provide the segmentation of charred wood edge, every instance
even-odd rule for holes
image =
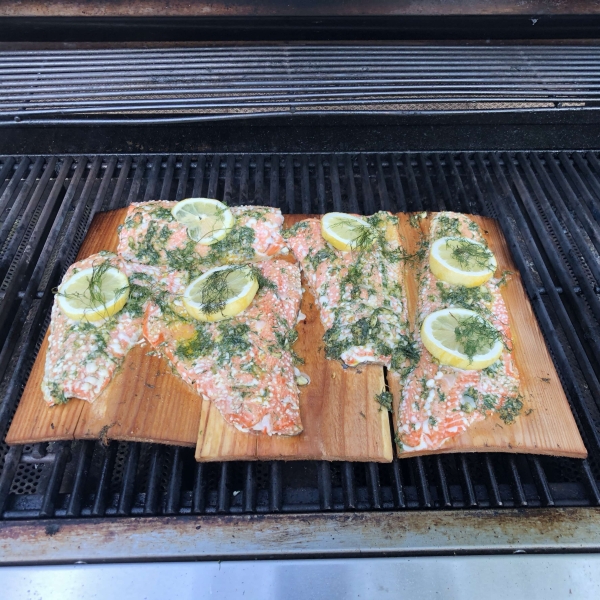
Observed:
[[[587,552],[600,550],[600,510],[584,508],[557,509],[543,509],[457,512],[452,511],[397,513],[387,512],[350,514],[221,516],[201,517],[190,516],[129,519],[48,520],[36,522],[5,522],[0,524],[0,563],[4,565],[47,564],[68,564],[76,561],[93,562],[109,561],[128,562],[151,560],[221,560],[251,558],[335,557],[428,555],[533,552]]]

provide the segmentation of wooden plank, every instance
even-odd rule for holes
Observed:
[[[322,338],[324,332],[314,300],[307,290],[302,299],[301,312],[307,316],[297,327],[299,338],[293,349],[306,361],[300,369],[310,377],[311,383],[301,389],[300,409],[304,430],[302,434],[291,437],[255,435],[241,432],[226,423],[212,404],[204,401],[195,458],[200,461],[245,460],[255,459],[266,460],[282,459],[289,460],[304,460],[315,459],[390,462],[393,455],[388,413],[380,410],[374,396],[383,390],[385,383],[382,367],[374,365],[345,370],[339,362],[327,360],[324,353]],[[286,228],[307,217],[306,215],[288,215],[286,219]]]
[[[87,403],[81,400],[73,399],[66,404],[49,408],[43,399],[40,387],[43,377],[49,332],[47,332],[39,352],[6,438],[7,444],[20,444],[46,441],[74,439],[77,424]],[[96,215],[89,230],[76,259],[83,259],[100,250],[108,250],[115,251],[118,243],[117,227],[124,219],[126,208]]]
[[[461,435],[447,442],[442,449],[435,451],[404,452],[401,457],[454,452],[513,452],[584,458],[587,454],[565,394],[522,283],[499,225],[494,219],[472,216],[473,220],[479,224],[490,247],[497,259],[499,271],[509,270],[514,273],[502,289],[502,294],[507,305],[514,346],[515,361],[520,374],[520,385],[525,404],[522,415],[511,425],[506,425],[495,415],[475,424]],[[401,233],[411,251],[415,250],[421,233],[409,225],[408,215],[399,215]],[[389,386],[394,396],[394,423],[397,428],[397,415],[401,384],[397,375],[388,375]],[[407,277],[410,315],[414,315],[417,293],[415,277]],[[424,235],[428,235],[431,216],[435,214],[431,212],[428,217],[420,221]]]
[[[313,299],[307,294],[303,300],[302,310],[307,317],[299,326],[301,341],[296,345],[307,364],[302,368],[311,378],[311,384],[302,390],[301,414],[306,430],[301,436],[292,438],[269,438],[240,432],[228,425],[210,402],[200,399],[193,390],[173,374],[162,359],[148,355],[148,346],[138,346],[128,354],[121,369],[104,392],[93,404],[74,399],[63,406],[48,408],[42,399],[40,385],[43,376],[46,344],[40,351],[7,439],[11,444],[63,439],[104,439],[146,441],[192,446],[198,442],[200,460],[228,460],[268,458],[389,461],[393,458],[388,415],[380,410],[373,396],[384,388],[383,369],[376,366],[344,371],[339,363],[326,360],[321,345],[323,331]],[[126,208],[95,217],[78,257],[82,259],[102,249],[115,251],[117,243],[117,227],[125,218]],[[305,216],[286,217],[288,226]]]
[[[110,439],[167,443],[193,447],[196,442],[201,406],[199,397],[187,384],[171,374],[170,368],[162,359],[148,355],[149,346],[145,345],[132,348],[116,376],[100,397],[93,403],[73,399],[65,405],[49,408],[43,400],[40,387],[43,376],[48,333],[39,353],[7,437],[7,443],[11,444],[70,439]],[[126,208],[95,216],[78,256],[79,260],[101,250],[115,251],[118,243],[117,228],[125,218]]]

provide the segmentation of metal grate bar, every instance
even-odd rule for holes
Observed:
[[[0,197],[8,198],[0,222],[0,259],[6,273],[0,292],[0,312],[7,332],[0,353],[2,402],[0,416],[8,423],[48,320],[51,291],[74,256],[95,213],[146,198],[180,199],[192,195],[213,195],[235,203],[271,203],[287,211],[322,212],[329,210],[368,212],[382,208],[394,210],[427,210],[443,208],[497,216],[502,227],[590,451],[590,461],[579,461],[483,455],[394,459],[391,464],[314,463],[307,468],[279,462],[195,465],[192,450],[154,445],[79,442],[73,445],[60,443],[41,448],[0,449],[0,501],[5,519],[44,516],[86,517],[179,514],[427,509],[431,508],[559,506],[599,505],[600,419],[597,343],[599,328],[599,265],[592,236],[599,228],[591,210],[600,202],[600,163],[594,153],[539,154],[522,152],[515,154],[404,154],[168,155],[64,157],[0,157]]]
[[[193,487],[192,506],[192,512],[195,514],[199,514],[204,512],[206,504],[205,495],[206,489],[205,474],[206,466],[200,462],[196,467]]]
[[[140,443],[129,443],[128,452],[124,468],[116,515],[121,516],[130,516],[133,503],[135,480],[138,467],[140,452]]]
[[[288,45],[263,47],[191,48],[182,53],[174,49],[125,49],[110,54],[94,50],[66,51],[61,57],[52,51],[31,52],[17,56],[10,52],[0,52],[0,126],[49,123],[181,122],[259,116],[383,111],[400,113],[417,110],[428,113],[524,110],[594,110],[600,101],[600,74],[597,63],[599,46],[586,46],[586,51],[574,46],[517,47],[485,46],[472,48],[407,46],[311,47]]]
[[[501,507],[503,503],[501,497],[500,490],[497,479],[495,471],[493,466],[492,461],[490,456],[486,454],[484,460],[485,469],[489,483],[489,492],[491,496],[491,505],[497,507]]]
[[[439,481],[439,485],[441,493],[441,498],[440,505],[445,508],[449,508],[452,506],[452,502],[448,485],[445,471],[442,459],[439,455],[435,457],[435,463],[438,477]]]
[[[94,441],[83,441],[80,445],[73,484],[66,513],[67,517],[77,517],[81,515],[81,511],[84,500],[84,488],[88,475],[94,447]]]
[[[249,513],[256,511],[256,487],[255,466],[253,462],[246,463],[243,493],[243,508],[244,512]]]
[[[357,503],[354,476],[354,468],[352,463],[348,462],[344,462],[342,465],[342,484],[344,495],[344,506],[346,510],[353,510],[357,508]]]
[[[320,507],[322,511],[327,511],[333,509],[333,495],[330,462],[322,461],[317,465],[318,473],[318,483],[319,489]]]
[[[460,467],[461,472],[465,483],[466,501],[466,505],[471,508],[477,506],[478,504],[468,464],[467,459],[465,455],[460,455],[459,461]]]
[[[97,483],[95,494],[95,498],[92,506],[91,515],[95,517],[100,517],[104,516],[107,506],[108,496],[110,488],[111,477],[116,456],[117,446],[117,442],[111,442],[108,446],[102,449],[102,461],[100,473]]]
[[[156,515],[159,511],[160,492],[159,488],[164,451],[164,447],[155,443],[151,448],[150,453],[150,462],[144,507],[144,515]]]
[[[49,517],[54,516],[57,499],[60,486],[66,465],[70,457],[70,449],[66,442],[57,442],[57,448],[54,454],[54,460],[51,469],[50,477],[46,491],[43,497],[42,504],[40,511],[40,517]]]
[[[395,455],[392,464],[392,490],[396,507],[401,509],[406,507],[405,495],[400,463],[398,459]]]
[[[173,458],[169,477],[165,514],[172,515],[179,513],[181,493],[182,476],[183,466],[182,449],[176,446],[173,451]]]
[[[554,506],[555,504],[550,487],[540,460],[538,457],[529,458],[529,465],[533,467],[533,475],[539,491],[543,506]]]

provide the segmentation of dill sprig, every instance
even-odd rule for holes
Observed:
[[[107,309],[106,303],[107,299],[102,289],[102,285],[103,279],[107,272],[112,266],[108,260],[92,266],[92,274],[88,282],[88,286],[84,292],[73,292],[67,293],[56,291],[57,295],[73,300],[78,300],[83,303],[88,304],[92,310],[96,310],[100,307]],[[130,289],[128,285],[114,291],[114,299],[117,300]]]
[[[228,300],[232,295],[231,283],[228,281],[231,274],[238,271],[245,271],[249,277],[256,280],[260,288],[273,290],[277,289],[275,284],[269,279],[265,277],[257,267],[248,265],[233,265],[229,268],[216,271],[207,277],[204,281],[204,285],[201,292],[201,297],[200,304],[204,313],[209,314],[214,314],[222,311],[225,307]]]
[[[451,249],[452,256],[458,263],[461,267],[472,268],[476,267],[481,270],[492,269],[494,266],[494,258],[492,252],[483,245],[473,242],[466,238],[451,238],[446,243],[446,248]]]
[[[355,236],[350,244],[353,250],[363,251],[369,249],[377,239],[378,235],[377,228],[366,222],[359,223],[353,219],[341,219],[331,227],[335,229],[345,225]]]
[[[475,316],[471,316],[459,321],[454,331],[457,342],[461,345],[463,353],[472,361],[474,356],[490,349],[498,340],[502,340],[502,334],[496,329],[486,320]]]

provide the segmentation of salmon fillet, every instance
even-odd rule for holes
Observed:
[[[301,265],[320,312],[320,318],[325,330],[324,340],[327,358],[340,360],[351,367],[363,363],[377,363],[402,372],[409,370],[417,357],[415,347],[409,334],[407,309],[404,292],[403,261],[404,253],[399,241],[398,218],[387,212],[380,212],[364,219],[377,233],[372,243],[362,250],[343,252],[335,249],[322,237],[320,219],[303,220],[284,232],[288,245]]]
[[[151,345],[168,360],[176,372],[200,394],[214,404],[227,422],[244,432],[261,432],[269,434],[296,435],[302,431],[299,408],[299,392],[296,384],[291,346],[297,336],[295,329],[301,300],[300,270],[299,266],[280,260],[259,263],[256,268],[261,272],[260,287],[251,305],[244,311],[231,319],[215,322],[196,321],[188,316],[179,297],[172,295],[166,305],[160,306],[153,301],[147,306],[144,322],[144,335]]]
[[[226,237],[212,245],[197,244],[188,237],[186,227],[175,220],[170,211],[177,203],[170,201],[150,201],[130,205],[124,222],[119,231],[119,241],[117,253],[126,260],[145,264],[166,266],[174,270],[187,271],[194,277],[213,267],[228,264],[239,264],[266,260],[282,251],[286,246],[281,234],[283,217],[279,209],[255,206],[232,207],[231,211],[235,219],[235,224]]]
[[[100,252],[73,264],[66,272],[63,283],[79,270],[100,266],[106,262],[128,275],[130,285],[130,295],[127,303],[122,310],[108,319],[92,323],[73,320],[62,312],[56,298],[52,310],[48,350],[46,354],[45,371],[41,387],[44,399],[50,405],[65,403],[72,397],[92,402],[99,396],[109,383],[130,349],[141,340],[143,315],[148,299],[160,289],[176,291],[186,279],[185,275],[175,272],[168,273],[158,268],[131,264],[108,252]]]
[[[446,212],[437,214],[432,221],[428,241],[423,242],[427,250],[418,269],[419,292],[416,321],[417,331],[428,314],[444,308],[461,307],[476,311],[494,325],[502,334],[506,348],[497,362],[480,371],[459,369],[437,363],[425,348],[417,334],[421,357],[414,371],[406,377],[399,406],[397,444],[404,452],[439,449],[450,439],[464,432],[468,427],[492,413],[498,413],[506,423],[512,423],[523,407],[519,394],[519,378],[512,354],[512,343],[507,310],[500,289],[500,280],[493,278],[480,287],[472,288],[451,285],[435,278],[429,268],[429,244],[442,237],[459,236],[485,243],[478,226],[464,214]]]

